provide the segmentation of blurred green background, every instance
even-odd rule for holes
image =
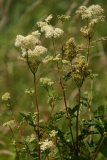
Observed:
[[[80,7],[78,6],[84,5],[88,6],[94,4],[99,4],[104,9],[105,13],[105,22],[98,24],[93,40],[107,35],[107,4],[105,0],[62,0],[0,0],[0,67],[0,98],[6,92],[10,92],[13,100],[14,106],[14,113],[18,120],[20,120],[19,111],[29,111],[31,103],[30,102],[30,98],[24,94],[26,88],[33,87],[33,78],[28,68],[23,62],[18,59],[21,54],[20,50],[14,46],[16,35],[23,35],[25,36],[34,31],[38,29],[36,24],[38,20],[42,20],[48,16],[49,14],[53,14],[53,18],[52,23],[53,25],[61,27],[60,23],[57,19],[57,15],[66,14],[71,16],[70,20],[64,25],[64,29],[66,33],[64,39],[65,41],[71,37],[75,37],[76,41],[81,44],[84,39],[80,33],[80,29],[83,25],[83,22],[78,15],[75,14],[75,11]],[[100,41],[92,48],[90,57],[91,61],[90,66],[94,72],[99,74],[98,80],[97,78],[95,88],[98,92],[97,97],[94,102],[96,107],[102,104],[105,104],[104,97],[107,96],[107,41]],[[9,111],[5,106],[0,99],[0,160],[14,160],[14,155],[11,151],[10,143],[9,130],[2,127],[3,123],[11,119],[11,115]],[[38,98],[40,106],[43,106],[43,113],[47,114],[45,107],[46,103],[44,97],[44,90],[40,90],[43,88],[38,88]],[[68,91],[67,96],[69,99],[69,103],[73,101],[77,94],[77,90],[75,84]],[[46,76],[46,72],[41,71],[41,67],[40,67],[37,74],[39,78],[41,74]],[[86,81],[83,87],[83,91],[87,90],[89,85],[87,85],[89,81]],[[49,40],[46,40],[42,39],[45,47],[49,46]],[[106,160],[101,153],[97,160]],[[47,73],[49,75],[53,76],[51,73]],[[13,158],[9,155],[13,154]]]

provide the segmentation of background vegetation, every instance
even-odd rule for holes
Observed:
[[[36,23],[37,21],[42,20],[48,16],[49,14],[53,14],[54,20],[53,18],[52,22],[56,27],[56,25],[60,27],[61,25],[57,19],[57,15],[64,14],[70,15],[71,19],[65,24],[64,29],[66,31],[66,35],[64,37],[65,42],[69,37],[75,37],[77,43],[82,43],[82,37],[80,32],[80,28],[83,22],[75,13],[79,6],[84,5],[88,6],[94,4],[99,4],[104,9],[105,13],[105,22],[104,22],[97,26],[96,32],[93,40],[107,35],[106,31],[107,21],[107,5],[104,0],[100,1],[96,0],[38,0],[0,0],[0,66],[1,64],[0,71],[0,97],[6,92],[10,92],[13,99],[14,107],[14,113],[18,121],[22,117],[17,113],[20,111],[28,111],[31,109],[30,98],[24,93],[26,88],[32,87],[32,76],[29,70],[24,63],[17,59],[21,54],[19,50],[14,46],[14,42],[17,35],[23,35],[25,36],[33,31],[38,29]],[[105,98],[107,95],[107,46],[107,41],[101,41],[95,44],[97,45],[91,49],[91,66],[94,72],[100,74],[96,80],[95,91],[96,89],[96,99],[94,99],[94,106],[93,111],[97,107],[101,105],[105,105]],[[4,122],[9,120],[10,112],[0,100],[0,159],[5,160],[10,160],[14,159],[14,155],[11,148],[9,144],[10,142],[9,130],[2,127],[2,125]],[[45,113],[45,118],[48,113],[46,109],[46,103],[44,100],[44,90],[38,89],[38,100],[41,107],[41,112]],[[67,93],[69,98],[69,103],[73,102],[77,94],[77,90],[74,83]],[[52,72],[51,70],[49,74],[39,68],[38,76],[47,74],[53,76]],[[100,159],[107,160],[103,158],[107,156],[105,152],[101,150],[98,160],[102,160]],[[49,40],[45,41],[43,37],[42,40],[45,44],[46,47],[49,46]],[[86,82],[83,88],[84,91],[88,89],[87,82]],[[82,114],[86,114],[85,110]],[[104,146],[107,147],[107,142]],[[9,155],[13,155],[13,157]],[[58,106],[60,108],[62,107]]]

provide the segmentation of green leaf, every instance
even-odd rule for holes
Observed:
[[[73,116],[73,115],[79,108],[79,104],[77,105],[73,108],[71,109],[72,108],[68,108],[68,113],[71,115],[69,116]]]

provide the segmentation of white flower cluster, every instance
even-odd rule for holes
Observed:
[[[52,15],[48,16],[45,20],[47,22],[41,22],[43,21],[37,22],[38,27],[42,28],[41,29],[41,32],[45,32],[46,39],[47,38],[57,38],[61,36],[64,32],[62,29],[53,27],[53,26],[48,24],[48,23],[50,20],[51,18],[52,20]]]
[[[48,55],[44,58],[43,63],[48,63],[48,62],[53,60],[53,56],[50,56]]]
[[[49,133],[50,137],[55,137],[57,135],[58,131],[54,130],[52,130],[50,134]]]
[[[4,123],[3,126],[3,127],[8,126],[9,127],[16,122],[14,120],[10,120],[10,121]]]
[[[44,77],[45,78],[40,78],[40,82],[45,85],[49,85],[50,86],[54,84],[54,82],[52,82],[50,78]]]
[[[30,88],[31,89],[27,89],[26,88],[25,93],[30,95],[34,94],[34,89]]]
[[[36,137],[33,133],[31,136],[27,136],[26,141],[28,143],[29,143],[33,142],[36,138]]]
[[[38,143],[42,146],[40,146],[41,150],[41,152],[46,151],[48,149],[49,149],[54,146],[53,142],[50,140],[46,139],[44,142],[40,142]]]
[[[81,31],[84,37],[92,38],[94,34],[95,30],[95,27],[97,23],[101,21],[101,22],[104,21],[104,17],[105,18],[103,14],[104,12],[104,10],[100,7],[102,6],[97,5],[93,5],[87,8],[86,6],[82,6],[75,12],[78,13],[81,15],[82,19],[86,19],[87,21],[87,23],[85,27],[80,29],[82,30]]]
[[[7,101],[11,99],[10,94],[11,93],[7,92],[2,96],[2,100],[5,101]]]
[[[104,15],[103,17],[104,10],[100,7],[102,6],[97,5],[93,5],[87,8],[86,6],[83,6],[79,7],[79,9],[75,12],[81,14],[82,19],[87,19],[91,18],[96,19],[100,21],[104,21]]]
[[[15,46],[20,47],[21,47],[22,53],[22,57],[26,57],[27,53],[28,55],[28,57],[38,57],[42,54],[46,53],[47,51],[48,50],[44,47],[39,44],[41,44],[39,38],[41,34],[41,33],[38,32],[40,31],[34,31],[36,32],[32,32],[30,35],[23,37],[25,36],[19,35],[17,35],[15,43]]]

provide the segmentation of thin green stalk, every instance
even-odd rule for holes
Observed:
[[[76,160],[80,159],[78,157],[79,148],[78,141],[78,135],[79,129],[78,129],[79,115],[79,109],[77,110],[76,121],[76,152],[77,156],[76,154],[77,159]],[[81,93],[81,89],[82,88],[78,87],[78,103],[80,107],[80,99]]]
[[[33,73],[34,77],[34,89],[35,93],[34,91],[35,95],[36,107],[36,112],[38,113],[37,120],[37,130],[38,144],[38,160],[40,160],[40,143],[39,145],[40,139],[40,134],[39,121],[39,109],[37,97],[37,93],[35,92],[37,92],[36,85],[36,75],[34,74]]]
[[[91,120],[92,119],[90,107],[91,107],[93,96],[93,79],[91,79],[91,91],[89,105],[89,119]],[[92,138],[92,134],[90,134],[89,136],[89,140],[91,143]],[[92,125],[90,128],[90,131],[92,131],[93,127]]]
[[[19,153],[15,142],[15,148],[18,160],[20,160]],[[15,138],[14,133],[11,127],[9,125],[10,130],[12,133],[12,138],[15,139],[14,136]]]

